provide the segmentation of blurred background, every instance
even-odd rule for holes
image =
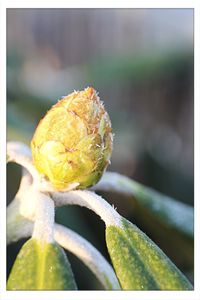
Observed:
[[[194,107],[193,96],[194,89],[193,74],[193,9],[7,9],[7,139],[20,141],[30,144],[33,133],[39,121],[50,107],[62,96],[70,93],[74,90],[81,90],[88,86],[93,86],[98,92],[111,118],[114,133],[115,133],[113,154],[109,170],[121,173],[157,190],[188,204],[193,205],[193,154],[194,148],[193,111]],[[189,278],[193,281],[193,241],[166,227],[155,220],[138,206],[134,200],[110,193],[104,193],[104,197],[116,206],[118,211],[137,225],[151,237]],[[97,247],[109,261],[105,243],[104,226],[97,216],[84,208],[68,207],[56,210],[56,220],[80,233]],[[89,270],[73,255],[67,253],[71,263],[80,289],[103,289]],[[21,169],[13,164],[9,164],[7,169],[8,185],[8,203],[14,196],[19,184]],[[8,274],[15,258],[24,240],[8,246]]]

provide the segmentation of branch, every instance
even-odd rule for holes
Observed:
[[[106,201],[100,196],[94,193],[94,192],[83,190],[85,191],[79,190],[75,190],[77,191],[63,192],[55,192],[51,193],[51,197],[55,202],[55,206],[72,205],[77,205],[85,207],[92,210],[98,215],[100,216],[107,226],[112,225],[120,227],[121,225],[121,217],[113,207]]]

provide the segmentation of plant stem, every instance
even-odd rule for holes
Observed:
[[[55,213],[54,208],[54,203],[50,197],[46,195],[39,192],[35,192],[36,202],[35,200],[36,205],[35,216],[35,221],[33,233],[32,238],[34,238],[38,240],[42,243],[53,243],[54,239],[53,237],[54,231],[53,233],[54,227],[54,217]]]
[[[55,192],[51,193],[52,198],[55,202],[55,206],[72,205],[78,205],[89,208],[89,209],[93,210],[96,214],[100,216],[103,221],[105,222],[106,226],[111,225],[117,226],[121,227],[121,217],[113,207],[106,201],[100,196],[94,193],[94,192],[83,190],[85,191],[79,190],[75,191],[65,192]]]

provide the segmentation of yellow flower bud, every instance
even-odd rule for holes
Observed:
[[[113,138],[110,119],[105,109],[96,92],[91,86],[82,91],[78,92],[75,91],[69,95],[63,98],[49,110],[45,116],[40,122],[34,134],[31,144],[33,161],[38,171],[46,176],[57,190],[66,190],[75,187],[78,189],[83,189],[92,186],[98,182],[109,162],[112,150],[112,142]]]

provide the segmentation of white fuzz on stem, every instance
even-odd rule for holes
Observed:
[[[54,208],[54,202],[46,195],[39,192],[35,192],[34,196],[36,197],[35,201],[36,205],[35,214],[35,221],[33,233],[32,237],[38,240],[42,243],[52,243],[54,240],[53,236],[54,224],[54,213],[55,215]]]
[[[77,191],[63,192],[57,192],[51,193],[51,195],[54,201],[56,206],[71,205],[78,205],[89,208],[89,209],[93,210],[96,214],[100,216],[103,221],[105,222],[106,226],[112,225],[121,227],[121,217],[111,205],[100,196],[96,194],[93,192],[85,190],[86,191],[78,190]]]

